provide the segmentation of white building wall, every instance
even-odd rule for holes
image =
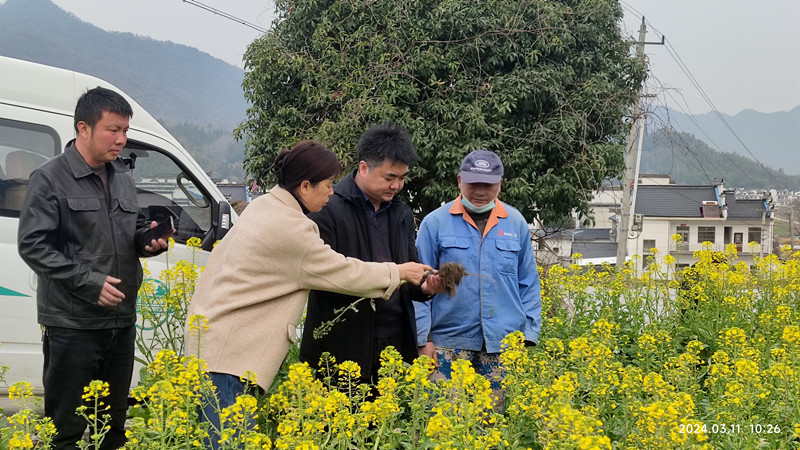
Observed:
[[[572,251],[572,240],[563,234],[559,234],[555,236],[549,236],[544,239],[544,245],[534,245],[534,255],[538,265],[544,265],[559,264],[570,260]]]
[[[729,220],[723,226],[732,227],[732,237],[737,233],[742,233],[743,239],[742,250],[738,253],[743,254],[766,255],[772,252],[772,232],[773,224],[771,220],[767,221],[763,224],[754,220],[750,222],[739,220]],[[759,246],[751,248],[749,244],[749,228],[761,228],[761,242]],[[730,242],[733,243],[733,237]],[[723,251],[725,245],[723,243]]]
[[[645,217],[642,232],[635,238],[628,241],[628,255],[641,255],[644,259],[649,254],[650,248],[645,248],[644,240],[653,240],[659,253],[662,257],[667,254],[672,254],[678,265],[689,265],[694,262],[693,253],[702,249],[703,242],[698,242],[698,235],[699,227],[714,227],[714,242],[710,248],[715,251],[725,251],[727,243],[725,241],[725,228],[730,227],[730,243],[734,243],[735,233],[742,233],[742,243],[738,258],[748,264],[753,264],[753,257],[768,255],[772,249],[772,221],[767,221],[763,224],[756,220],[749,221],[741,220],[709,219],[663,218]],[[748,244],[748,234],[751,227],[761,228],[762,233],[760,245],[752,249]],[[689,237],[687,241],[679,243],[672,240],[672,236],[678,233],[678,226],[687,226],[689,230]]]
[[[644,257],[650,254],[650,247],[644,249],[644,241],[649,240],[655,241],[655,247],[661,255],[669,251],[669,245],[671,236],[674,232],[670,232],[670,221],[658,218],[646,218],[644,220],[642,229],[637,238],[628,240],[628,255],[638,255]]]
[[[714,236],[714,242],[712,246],[712,250],[717,251],[725,251],[725,246],[723,243],[723,236],[724,228],[727,224],[726,219],[707,219],[685,220],[679,220],[680,224],[676,222],[672,228],[676,234],[678,225],[687,224],[690,228],[689,247],[689,251],[693,252],[702,249],[702,245],[705,240],[699,240],[699,227],[714,227],[715,231]]]
[[[613,228],[615,223],[611,221],[611,215],[617,213],[622,197],[622,193],[619,188],[611,187],[607,187],[600,191],[596,191],[590,204],[590,208],[593,213],[595,221],[593,228]]]
[[[667,185],[674,184],[671,179],[670,175],[652,174],[641,174],[639,180],[639,185]]]

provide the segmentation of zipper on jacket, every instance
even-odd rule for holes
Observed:
[[[112,205],[113,195],[111,194],[113,177],[115,170],[107,171],[108,182],[109,186],[108,193],[107,195],[103,185],[103,191],[106,198],[106,209],[112,242],[112,246],[114,258],[114,274],[121,276],[119,264],[119,250],[118,252],[112,209]],[[121,306],[122,302],[115,306],[115,320],[114,327],[118,325]]]
[[[486,338],[485,337],[484,319],[483,315],[482,294],[482,284],[483,280],[482,269],[482,246],[484,242],[484,236],[486,235],[479,230],[478,231],[480,235],[478,259],[478,280],[479,284],[478,288],[479,310],[479,315],[483,341],[482,347],[485,347]]]
[[[482,348],[486,348],[486,341],[484,327],[483,304],[482,285],[484,276],[482,272],[482,247],[486,236],[489,235],[488,231],[491,231],[491,227],[487,232],[484,226],[484,231],[477,230],[480,235],[478,266],[478,278],[479,286],[478,291],[480,320],[482,335],[484,341],[482,344]],[[499,219],[496,225],[499,226]],[[488,227],[488,220],[487,225]]]

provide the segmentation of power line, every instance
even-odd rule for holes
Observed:
[[[709,183],[713,182],[713,177],[711,177],[707,171],[705,166],[700,159],[698,154],[694,152],[684,140],[682,134],[676,134],[675,136],[680,142],[681,148],[691,155],[696,161],[698,166]],[[674,144],[673,137],[669,132],[670,128],[664,127],[662,126],[661,130],[663,130],[669,144],[673,144]],[[672,150],[672,156],[673,158],[672,167],[675,168],[675,150],[672,145],[670,145],[670,150]]]
[[[693,156],[708,181],[713,183],[713,178],[709,175],[700,159],[698,154],[693,151],[683,139],[682,136],[679,136],[683,148]],[[633,15],[640,16],[647,25],[662,36],[662,45],[665,40],[664,34],[659,32],[649,21],[647,21],[643,14],[625,2],[621,0],[621,6]],[[684,111],[684,113],[713,145],[719,147],[702,128],[691,114]],[[661,92],[671,96],[668,90],[658,79],[658,77],[652,76],[658,84],[655,86],[656,90],[660,90]],[[674,130],[674,127],[668,116],[663,122]],[[645,110],[652,114],[653,108],[645,108]],[[647,97],[656,97],[654,94]],[[656,113],[655,117],[660,117]],[[666,101],[664,104],[666,108]]]
[[[207,5],[195,0],[183,0],[183,2],[200,8],[208,11],[212,13],[241,24],[253,29],[262,33],[267,33],[268,30],[245,20],[237,17],[225,12]]]
[[[667,39],[666,47],[668,52],[701,95],[716,116],[753,159],[765,172],[777,187],[785,188],[782,182],[776,179],[771,170],[764,165],[753,153],[743,141],[722,114],[718,110],[714,104],[695,78],[689,69],[677,53],[677,51]],[[722,147],[712,141],[706,132],[701,129],[693,117],[692,120],[695,124],[703,133],[718,149],[722,150]]]
[[[762,168],[766,168],[750,150],[737,134],[718,110],[713,102],[700,85],[680,56],[675,48],[668,39],[665,38],[663,33],[653,26],[651,22],[647,20],[634,8],[625,2],[621,1],[625,9],[635,14],[643,17],[648,26],[664,38],[667,50],[670,55],[695,88],[700,94],[703,99],[715,114],[742,146]]]
[[[671,93],[677,89],[666,87],[657,76],[651,75],[648,79],[654,80],[655,84],[648,84],[647,89],[657,90],[659,94],[646,96],[650,98],[658,98],[661,94],[665,96],[662,103],[645,107],[649,115],[660,119],[661,127],[669,132],[669,130],[690,134],[694,134],[682,128],[677,122],[673,122],[669,116],[670,106],[667,97],[671,98],[674,102],[674,110],[682,112],[691,123],[706,139],[712,145],[718,149],[722,149],[700,125],[686,101],[684,96],[680,94],[680,100]],[[723,176],[726,172],[716,160],[710,160],[705,157],[700,158],[701,154],[694,151],[685,141],[682,136],[678,134],[680,144],[685,151],[693,156],[706,179],[711,183],[715,177],[709,175],[706,165],[710,165],[712,169],[718,173],[718,177]],[[727,160],[733,168],[738,169],[738,173],[755,185],[759,184],[749,171],[744,170],[733,158],[735,154],[719,150],[718,154]],[[666,118],[655,113],[655,108],[661,106],[666,107]],[[706,162],[704,166],[702,159]],[[741,157],[742,155],[735,155]]]
[[[705,131],[696,120],[694,116],[685,110],[683,108],[672,95],[667,90],[665,94],[674,100],[676,105],[703,135],[707,138],[709,142],[717,148],[721,148]],[[704,174],[709,181],[713,181],[714,177],[710,177],[708,173],[699,158],[698,155],[681,137],[681,141],[685,149],[694,156]],[[679,130],[684,133],[688,133],[680,125],[674,124],[670,121],[670,127],[674,130],[676,125]],[[724,170],[715,163],[714,170],[719,171],[721,176],[724,174]],[[721,153],[724,157],[729,158],[726,153],[722,152]],[[749,173],[743,172],[745,176],[749,177]],[[706,160],[706,163],[713,163],[713,161]],[[756,181],[752,177],[750,181]]]
[[[699,124],[682,95],[683,104],[672,94],[673,88],[668,88],[660,81],[658,77],[651,74],[645,87],[646,91],[657,91],[658,94],[643,95],[643,98],[659,98],[662,94],[666,96],[663,101],[657,101],[652,105],[643,105],[642,110],[647,111],[646,115],[652,118],[658,118],[662,128],[667,132],[667,139],[677,138],[682,149],[693,157],[708,182],[712,184],[714,179],[722,177],[733,168],[744,178],[748,179],[753,185],[759,185],[758,180],[748,171],[744,170],[738,162],[733,158],[733,154],[719,150],[717,154],[729,162],[729,168],[725,170],[717,159],[709,159],[702,153],[694,151],[679,133],[670,138],[670,131],[691,134],[677,123],[672,121],[669,114],[670,107],[666,97],[671,98],[675,104],[675,110],[683,113],[696,129],[700,131],[713,146],[721,148]],[[656,112],[659,106],[665,107],[666,116],[662,116]],[[709,174],[710,168],[718,175],[714,176]],[[657,123],[648,121],[647,128]]]
[[[700,153],[694,151],[683,138],[679,133],[677,136],[683,149],[694,157],[700,169],[708,181],[712,183],[714,177],[709,175],[706,165],[707,165],[721,176],[724,176],[727,170],[722,167],[716,160],[709,160]],[[733,157],[733,154],[721,150],[716,153],[727,160],[733,168],[738,169],[739,174],[750,181],[754,185],[759,185],[758,180],[752,176],[752,174],[741,167]],[[703,129],[691,114],[685,110],[670,92],[667,88],[662,91],[674,101],[676,106],[708,140],[714,146],[719,147],[709,135]],[[662,120],[662,129],[675,131],[690,134],[677,123],[670,120],[669,116],[663,118],[657,114],[651,114]],[[669,114],[669,108],[665,101],[664,105],[667,109],[667,114]],[[735,156],[743,157],[740,154]]]
[[[726,128],[759,166],[763,169],[767,175],[776,185],[785,189],[787,187],[783,183],[776,179],[771,170],[764,165],[752,152],[717,108],[690,70],[684,62],[671,42],[638,11],[630,5],[621,0],[621,4],[623,8],[632,13],[642,17],[643,20],[652,30],[661,35],[669,54],[673,59],[711,109],[715,115],[723,124]],[[687,116],[711,143],[722,151],[722,147],[715,143],[705,131],[699,125],[689,112]]]
[[[766,169],[766,168],[751,151],[747,145],[742,140],[724,117],[718,110],[708,95],[707,95],[678,54],[676,50],[668,40],[666,47],[668,52],[679,65],[684,72],[712,109],[715,114],[725,126],[754,160],[763,168]],[[773,179],[773,181],[778,181]]]

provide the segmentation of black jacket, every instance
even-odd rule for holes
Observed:
[[[136,296],[143,277],[139,256],[149,256],[139,242],[140,235],[149,227],[137,204],[136,186],[126,167],[118,160],[107,164],[111,198],[110,206],[107,205],[103,183],[70,142],[64,152],[48,161],[32,173],[20,215],[18,235],[18,250],[21,257],[38,276],[37,295],[38,320],[41,325],[85,329],[105,329],[129,326],[136,322]],[[126,295],[121,304],[115,307],[103,307],[96,305],[107,275],[123,280],[116,287]]]
[[[315,340],[312,333],[321,323],[333,319],[336,309],[347,307],[358,298],[321,291],[311,291],[300,349],[300,360],[307,362],[313,367],[317,367],[322,352],[328,352],[335,357],[337,363],[349,360],[359,363],[363,379],[368,379],[373,370],[373,357],[376,351],[373,338],[375,313],[366,299],[359,304],[357,312],[346,312],[343,321],[337,324],[321,339]],[[322,239],[336,251],[346,256],[371,262],[372,256],[364,208],[364,198],[355,183],[353,173],[334,185],[334,194],[321,212],[308,215],[318,225]],[[410,207],[395,197],[388,211],[390,223],[391,247],[394,262],[401,263],[418,260],[415,244],[416,228]],[[412,362],[418,355],[416,341],[416,324],[412,300],[424,301],[428,298],[416,285],[404,284],[400,289],[400,301],[404,313],[403,328],[403,348],[399,349],[405,361]]]

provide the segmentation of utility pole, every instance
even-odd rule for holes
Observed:
[[[639,98],[633,106],[632,116],[633,121],[629,135],[629,139],[625,156],[625,160],[626,170],[622,185],[622,201],[620,205],[620,213],[617,222],[618,229],[617,238],[618,244],[616,262],[617,267],[623,267],[627,256],[627,247],[629,236],[629,226],[630,218],[633,213],[631,190],[637,181],[634,178],[634,169],[636,157],[635,148],[635,143],[637,139],[641,112],[639,105]],[[637,43],[636,52],[637,58],[644,60],[644,50],[646,31],[645,17],[642,17],[642,22],[639,29],[639,38]]]
[[[625,157],[626,169],[625,176],[622,182],[622,201],[620,205],[620,211],[617,223],[618,229],[617,238],[618,242],[616,263],[618,267],[623,267],[627,256],[627,242],[630,238],[629,234],[633,220],[635,196],[632,196],[631,192],[638,182],[638,168],[635,144],[639,138],[639,156],[641,152],[641,140],[644,127],[642,112],[639,105],[639,97],[633,106],[632,115],[633,121],[630,132]],[[666,37],[662,35],[661,42],[646,42],[645,37],[647,32],[645,19],[643,15],[639,31],[639,38],[637,42],[636,54],[638,59],[645,61],[644,46],[647,44],[664,45]]]

